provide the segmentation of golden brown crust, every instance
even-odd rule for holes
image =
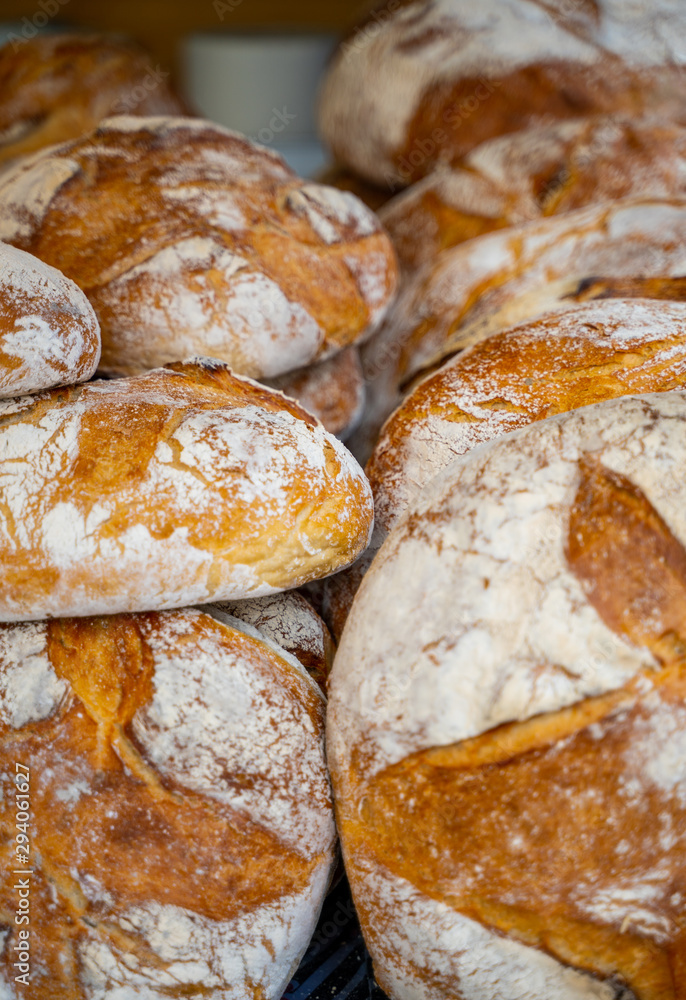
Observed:
[[[217,609],[254,627],[262,634],[296,657],[325,694],[327,686],[328,676],[333,663],[335,646],[329,630],[312,605],[299,592],[292,590],[278,594],[250,600],[218,603],[204,608],[210,613]]]
[[[352,171],[341,165],[335,164],[324,170],[316,177],[319,182],[353,194],[366,204],[370,208],[376,212],[392,198],[395,189],[382,187],[366,182]]]
[[[366,469],[374,493],[377,523],[387,530],[427,481],[456,457],[486,441],[552,415],[629,394],[668,391],[686,385],[686,307],[643,299],[613,299],[615,293],[683,297],[683,281],[640,280],[619,282],[601,281],[581,282],[582,297],[602,297],[602,301],[590,301],[574,306],[572,297],[568,301],[569,310],[517,326],[479,342],[419,383],[387,421]]]
[[[7,403],[0,424],[4,458],[3,552],[0,579],[0,615],[6,620],[179,606],[190,603],[260,595],[293,586],[331,572],[365,548],[373,519],[371,497],[365,477],[348,452],[293,401],[248,380],[237,378],[219,361],[198,361],[134,378],[98,382]]]
[[[685,393],[619,399],[553,418],[476,450],[435,479],[394,529],[364,583],[342,638],[331,680],[327,739],[343,848],[378,979],[396,1000],[429,994],[451,1000],[573,998],[577,1000],[682,1000],[686,938],[684,922],[686,809],[683,737],[686,725],[686,522],[683,504]]]
[[[315,920],[333,860],[333,829],[322,747],[323,699],[306,676],[264,644],[192,609],[182,611],[0,626],[3,778],[3,868],[0,917],[5,933],[0,978],[7,986],[14,981],[16,882],[15,782],[26,780],[30,804],[29,843],[31,997],[88,1000],[119,987],[156,997],[213,996],[226,1000],[277,1000]],[[20,672],[40,674],[54,701],[43,705],[35,688],[26,692],[23,706],[12,703]],[[282,818],[264,809],[264,796],[281,800]],[[255,741],[254,760],[240,745],[247,738]],[[244,718],[235,715],[234,698],[245,703]],[[269,912],[281,914],[281,928],[275,926]]]
[[[180,99],[172,93],[168,83],[169,73],[152,64],[150,57],[135,45],[101,35],[49,33],[8,42],[0,48],[0,163],[4,163],[51,145],[73,139],[89,131],[101,120],[113,114],[186,114],[186,108]]]
[[[329,432],[344,440],[354,430],[361,415],[365,399],[365,382],[358,350],[354,345],[340,351],[330,359],[269,381],[270,385],[300,402],[307,411],[315,415]]]
[[[475,147],[459,166],[440,169],[384,206],[380,216],[393,240],[402,265],[410,270],[426,263],[443,250],[480,235],[527,220],[556,215],[592,204],[638,195],[666,197],[684,194],[684,164],[686,160],[686,130],[678,124],[651,118],[639,120],[599,116],[572,122],[532,126]]]
[[[87,299],[77,286],[58,271],[26,253],[0,242],[0,396],[16,396],[66,384],[84,381],[94,375],[100,355],[100,335],[98,322]]]
[[[460,0],[425,0],[407,5],[394,0],[339,48],[324,82],[320,107],[321,129],[336,159],[372,182],[389,186],[413,183],[442,163],[456,164],[480,143],[524,129],[533,123],[573,121],[589,114],[640,115],[655,108],[672,118],[683,118],[684,98],[680,51],[674,40],[683,33],[684,22],[670,2],[632,4],[631,10],[612,0],[573,6],[542,0],[482,0],[477,9]]]
[[[200,353],[227,361],[238,372],[257,377],[274,377],[331,355],[368,335],[384,315],[395,289],[397,267],[392,246],[373,213],[351,195],[298,179],[279,156],[222,127],[198,119],[113,117],[84,138],[32,157],[5,173],[0,184],[1,236],[60,268],[86,292],[100,320],[103,342],[102,368],[112,374],[131,374]]]

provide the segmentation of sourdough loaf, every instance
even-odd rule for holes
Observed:
[[[395,526],[358,591],[330,678],[327,744],[346,866],[378,981],[393,1000],[618,1000],[681,1000],[686,979],[686,941],[682,907],[686,894],[686,757],[684,753],[686,613],[686,393],[678,392],[617,399],[549,418],[471,451],[435,477]]]
[[[634,198],[582,209],[556,217],[533,221],[483,236],[450,249],[418,270],[404,287],[384,326],[361,353],[367,384],[367,407],[360,428],[350,440],[351,449],[364,461],[369,457],[383,422],[399,404],[412,379],[437,367],[453,354],[515,324],[541,316],[550,311],[575,306],[592,279],[671,278],[686,275],[686,199],[666,199]]]
[[[435,257],[442,250],[491,231],[541,217],[560,214],[589,205],[639,195],[664,197],[686,194],[686,129],[682,125],[654,118],[632,120],[609,115],[534,126],[485,142],[472,151],[459,166],[439,168],[384,205],[379,214],[394,243],[401,264],[410,271]]]
[[[416,386],[386,423],[366,470],[373,490],[377,525],[387,531],[432,477],[460,455],[485,442],[552,415],[624,395],[666,391],[686,387],[686,303],[623,298],[594,301],[505,330],[463,352]],[[640,294],[666,282],[635,282]],[[673,282],[683,297],[686,301],[686,280]],[[626,296],[628,281],[620,291]]]
[[[3,491],[0,542],[0,621],[166,608],[223,599],[261,596],[323,576],[352,561],[367,544],[372,522],[372,501],[366,477],[347,450],[292,400],[235,375],[221,362],[199,359],[128,379],[101,381],[9,401],[0,406],[0,471]]]
[[[316,685],[292,656],[263,641],[252,628],[225,616],[223,621],[194,609],[176,611],[0,625],[0,723],[3,733],[0,821],[2,836],[0,993],[9,1000],[117,1000],[212,996],[216,1000],[279,1000],[308,943],[333,869],[335,834],[324,752],[324,700]],[[29,986],[15,980],[23,945],[15,913],[28,912]],[[25,839],[17,838],[17,815],[27,801],[30,816]],[[20,905],[19,878],[28,884],[28,911]]]
[[[324,692],[335,652],[333,641],[327,627],[308,600],[300,593],[292,590],[264,597],[206,605],[201,609],[212,615],[218,611],[231,616],[256,628],[265,639],[274,643],[297,658]]]
[[[537,121],[566,120],[597,113],[637,116],[653,109],[682,119],[686,110],[681,40],[686,32],[686,14],[683,5],[667,0],[556,2],[543,0],[443,0],[390,0],[343,42],[333,60],[322,89],[320,119],[322,132],[337,160],[376,184],[407,184],[429,173],[438,162],[456,163],[480,143],[503,134],[517,131]]]
[[[316,416],[327,430],[344,440],[352,433],[361,418],[365,402],[365,381],[358,348],[354,345],[342,350],[327,360],[267,381],[274,388],[295,399],[309,412]]]
[[[98,323],[90,303],[78,286],[58,271],[29,254],[0,242],[0,396],[13,396],[31,393],[54,386],[85,381],[95,373],[100,355],[100,335]]]
[[[4,173],[0,182],[0,237],[61,268],[86,292],[100,320],[103,344],[102,369],[113,374],[131,374],[199,353],[227,361],[238,373],[270,378],[325,358],[368,335],[383,317],[395,288],[396,264],[392,247],[374,214],[352,195],[299,179],[278,155],[222,127],[197,119],[123,117],[109,119],[87,136],[34,155]]]
[[[76,138],[94,128],[100,120],[117,113],[144,115],[184,113],[184,105],[172,92],[168,83],[169,73],[153,63],[144,51],[117,38],[89,34],[41,33],[30,39],[20,36],[11,37],[0,49],[0,165],[53,144]]]

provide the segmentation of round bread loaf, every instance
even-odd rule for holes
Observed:
[[[294,657],[264,642],[253,629],[227,617],[225,623],[194,609],[173,611],[0,626],[0,725],[2,729],[2,953],[0,991],[8,1000],[29,996],[34,1000],[120,1000],[210,996],[215,1000],[279,1000],[310,940],[333,868],[335,832],[324,753],[324,698]]]
[[[358,591],[330,678],[327,745],[346,866],[377,978],[392,1000],[680,1000],[686,980],[686,751],[686,502],[686,392],[620,398],[553,417],[476,448],[437,475],[395,526]]]
[[[102,381],[5,402],[0,409],[0,621],[167,608],[224,599],[260,596],[323,576],[352,561],[368,543],[373,518],[371,494],[363,472],[345,448],[290,399],[235,375],[220,362],[199,359],[128,379]]]
[[[367,385],[367,407],[358,431],[350,438],[350,447],[362,461],[368,460],[383,422],[400,403],[410,381],[420,373],[434,369],[453,354],[515,324],[570,306],[588,295],[589,280],[598,278],[621,282],[626,278],[678,277],[686,275],[686,199],[633,198],[577,210],[558,217],[534,221],[483,236],[450,249],[417,271],[406,283],[385,325],[361,353]]]
[[[366,179],[381,185],[406,184],[429,173],[437,162],[455,163],[484,141],[529,126],[532,122],[571,119],[598,113],[624,114],[634,117],[653,109],[682,117],[686,109],[680,42],[686,32],[686,11],[672,0],[639,0],[635,3],[599,0],[570,3],[565,0],[421,0],[391,0],[341,44],[323,84],[320,113],[321,130],[336,158]]]
[[[111,374],[131,374],[198,353],[227,361],[237,372],[258,378],[276,376],[327,357],[369,334],[383,317],[394,291],[397,267],[392,246],[373,213],[352,195],[297,178],[280,156],[222,127],[197,119],[119,117],[110,119],[84,138],[36,154],[4,173],[0,181],[0,238],[31,252],[64,271],[86,292],[100,320],[103,344],[101,367]]]
[[[401,264],[409,271],[434,258],[440,251],[495,229],[608,201],[638,195],[666,197],[686,194],[686,127],[658,119],[627,120],[604,116],[534,126],[485,142],[472,151],[460,166],[440,168],[391,200],[378,213],[394,243]]]
[[[92,129],[100,120],[117,113],[144,115],[185,113],[184,105],[171,91],[168,84],[169,73],[151,62],[151,57],[133,44],[102,35],[47,33],[29,39],[14,34],[0,49],[0,164],[54,144],[76,138]]]
[[[555,313],[497,334],[463,352],[416,387],[386,423],[366,470],[373,491],[377,526],[387,531],[428,482],[454,459],[482,443],[549,416],[624,395],[666,391],[686,387],[686,302],[611,299],[581,304],[567,312]],[[686,279],[677,284],[686,298]]]
[[[295,590],[257,598],[206,605],[201,609],[210,614],[222,613],[227,614],[256,628],[261,635],[296,657],[325,693],[335,651],[334,643],[327,627],[308,600]]]
[[[78,286],[53,267],[47,265],[31,255],[6,244],[0,243],[0,396],[14,396],[31,393],[58,385],[71,384],[87,380],[95,373],[100,355],[100,335],[98,323],[90,303]]]
[[[354,430],[362,416],[365,402],[365,381],[358,349],[355,345],[342,350],[329,359],[268,381],[268,384],[295,399],[309,412],[316,416],[328,431],[344,440]]]

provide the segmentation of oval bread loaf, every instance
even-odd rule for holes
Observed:
[[[59,33],[47,32],[28,38],[23,35],[10,39],[0,49],[0,165],[51,145],[79,137],[96,126],[99,121],[111,115],[124,112],[138,115],[185,114],[184,105],[172,92],[168,84],[169,73],[151,63],[151,57],[143,50],[118,38],[82,33]]]
[[[6,244],[0,243],[0,396],[16,396],[35,392],[55,386],[85,381],[95,373],[100,355],[100,334],[98,322],[90,303],[78,286],[57,270],[31,255]]]
[[[680,43],[686,30],[684,8],[670,0],[639,0],[632,2],[597,0],[571,4],[563,0],[437,0],[391,1],[382,9],[373,12],[338,49],[324,81],[320,105],[320,129],[336,158],[366,179],[381,184],[406,184],[429,173],[438,162],[456,163],[479,144],[502,134],[515,132],[535,122],[567,120],[596,113],[625,114],[633,118],[653,108],[683,119],[686,106],[682,69],[684,58]]]
[[[458,456],[485,442],[552,415],[624,395],[666,391],[686,387],[686,303],[642,300],[611,299],[581,304],[567,312],[553,313],[497,334],[463,352],[416,387],[387,421],[366,470],[373,490],[377,525],[387,531],[429,481]]]
[[[355,598],[330,678],[327,744],[345,861],[377,979],[393,1000],[552,1000],[681,1000],[686,976],[686,795],[686,502],[686,392],[620,398],[549,418],[472,450],[436,476],[393,528]]]
[[[586,297],[590,278],[611,279],[681,277],[686,273],[686,199],[636,198],[590,207],[491,233],[449,249],[410,277],[380,332],[361,351],[367,386],[368,405],[358,431],[349,439],[352,450],[366,462],[376,441],[382,423],[399,404],[409,383],[420,373],[434,369],[453,354],[511,326],[569,306]]]
[[[323,576],[352,561],[368,543],[373,517],[370,489],[363,472],[345,448],[293,402],[278,393],[233,375],[223,363],[200,359],[129,379],[103,381],[6,402],[0,409],[0,621],[164,608],[223,599],[259,596]]]
[[[266,380],[268,384],[295,399],[309,412],[318,418],[327,430],[344,440],[353,432],[362,416],[365,400],[365,382],[358,348],[354,345],[342,350],[329,359],[271,380]]]
[[[422,265],[444,250],[490,231],[608,201],[635,196],[671,197],[686,194],[686,129],[680,124],[653,118],[639,120],[602,116],[534,126],[480,144],[457,166],[439,168],[385,204],[378,214],[392,239],[402,265],[410,271]]]
[[[229,362],[235,371],[255,377],[273,377],[325,358],[370,334],[386,312],[395,288],[397,269],[393,248],[373,213],[353,195],[297,178],[280,156],[222,127],[201,119],[120,117],[109,119],[88,135],[23,160],[0,178],[0,238],[31,252],[65,272],[86,292],[99,318],[103,339],[102,369],[113,374],[132,374],[200,353]]]
[[[272,595],[239,601],[221,602],[211,605],[206,605],[201,609],[210,614],[218,613],[229,615],[256,628],[265,638],[295,656],[325,693],[329,673],[333,662],[335,647],[328,628],[312,606],[299,592],[293,590]]]
[[[279,1000],[310,940],[334,863],[335,831],[324,753],[324,698],[298,662],[234,620],[232,626],[192,608],[177,611],[0,625],[0,724],[2,738],[2,953],[0,991],[9,1000],[29,996],[34,1000],[116,1000],[211,996],[216,1000]],[[15,980],[23,943],[13,914],[22,908],[17,879],[29,884],[29,988]],[[28,837],[17,846],[17,811],[29,801]],[[21,866],[18,856],[28,844],[29,863]],[[32,872],[22,877],[12,870],[23,867]]]

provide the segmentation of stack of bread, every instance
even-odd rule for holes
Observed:
[[[308,943],[335,866],[336,820],[355,901],[378,981],[392,1000],[672,1000],[686,998],[686,117],[683,65],[686,13],[674,0],[486,0],[390,0],[343,41],[322,87],[322,130],[342,165],[335,187],[298,178],[277,155],[216,124],[190,117],[164,85],[145,87],[145,59],[106,39],[55,37],[0,56],[0,479],[0,724],[3,730],[0,996],[9,1000],[117,1000],[212,996],[216,1000],[279,1000]]]
[[[0,239],[29,251],[62,270],[86,292],[100,320],[103,339],[102,374],[129,374],[200,352],[227,361],[235,371],[258,378],[299,399],[336,434],[344,438],[359,420],[364,400],[364,381],[357,345],[369,337],[385,313],[397,283],[394,252],[376,217],[352,195],[298,178],[277,155],[218,125],[179,115],[185,110],[161,80],[148,85],[143,54],[101,37],[58,35],[25,43],[15,54],[9,44],[0,50],[0,149],[6,166],[0,177]]]
[[[323,86],[320,121],[347,187],[351,174],[387,193],[379,213],[399,253],[401,292],[378,333],[363,348],[368,407],[349,445],[366,466],[375,501],[374,540],[357,564],[316,588],[320,608],[340,643],[329,684],[328,755],[345,864],[377,980],[393,1000],[677,1000],[686,994],[686,450],[686,212],[684,51],[686,10],[678,4],[593,0],[574,4],[532,0],[419,0],[380,7],[342,43]]]
[[[0,178],[0,349],[0,724],[3,734],[0,995],[11,998],[80,1000],[212,996],[220,1000],[279,1000],[309,942],[335,865],[336,834],[324,744],[325,688],[334,648],[325,624],[296,588],[349,565],[367,547],[374,518],[370,487],[359,465],[338,439],[294,399],[253,379],[299,380],[340,421],[330,385],[339,379],[348,413],[359,409],[360,373],[353,346],[380,322],[393,294],[396,266],[392,247],[372,212],[352,196],[297,178],[279,157],[220,127],[194,118],[123,116],[98,121],[116,93],[121,103],[131,85],[113,42],[62,38],[39,42],[0,63],[10,81],[0,96],[11,154]]]

